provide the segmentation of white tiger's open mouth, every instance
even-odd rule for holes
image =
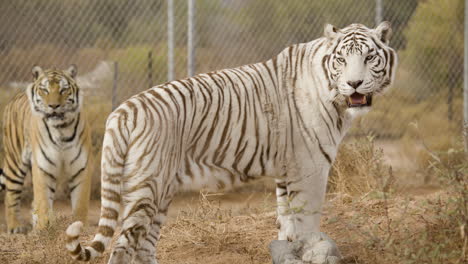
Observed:
[[[356,92],[350,96],[347,97],[347,103],[348,107],[362,107],[371,106],[372,104],[372,94],[370,94],[364,95]]]

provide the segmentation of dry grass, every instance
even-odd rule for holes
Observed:
[[[270,242],[276,236],[275,223],[275,214],[266,196],[265,202],[250,208],[244,208],[236,212],[231,209],[223,209],[219,204],[219,200],[206,193],[201,193],[199,201],[194,206],[181,210],[175,220],[169,222],[163,230],[162,239],[158,251],[162,263],[201,263],[202,259],[206,263],[271,263],[267,249]]]
[[[461,132],[454,127],[442,125],[444,131],[434,131],[417,123],[412,123],[410,133],[401,140],[401,149],[406,155],[414,157],[415,166],[418,172],[424,176],[424,183],[434,183],[439,184],[441,175],[437,173],[437,168],[441,166],[453,166],[456,164],[463,164],[466,157],[461,149],[462,143]]]
[[[26,263],[31,264],[38,264],[49,263],[53,264],[57,263],[74,263],[68,258],[64,258],[65,247],[64,249],[65,237],[63,233],[67,225],[70,221],[64,217],[59,217],[57,220],[57,224],[50,228],[39,232],[33,232],[27,235],[14,235],[0,234],[0,263],[18,264],[22,264]]]
[[[408,263],[426,263],[431,264],[448,263],[461,264],[466,262],[466,238],[461,231],[459,226],[450,216],[449,212],[453,209],[450,197],[452,193],[446,191],[434,193],[426,197],[418,196],[397,197],[377,199],[368,197],[357,199],[344,203],[338,199],[331,214],[324,219],[324,229],[335,238],[344,254],[346,263],[377,263],[381,264]]]
[[[448,263],[461,264],[466,258],[466,236],[461,232],[459,218],[460,214],[455,211],[454,196],[451,190],[435,192],[427,196],[406,196],[384,197],[359,196],[344,200],[341,194],[332,195],[330,202],[326,205],[322,222],[323,230],[335,239],[345,257],[344,263],[375,263],[384,264],[407,263]],[[216,264],[227,263],[271,263],[267,246],[276,237],[275,216],[270,203],[259,203],[255,206],[236,211],[219,206],[219,197],[202,194],[198,201],[186,200],[187,207],[179,212],[177,217],[170,219],[163,229],[162,239],[158,247],[158,258],[161,263],[187,264],[198,263]],[[49,230],[26,235],[0,235],[0,263],[20,264],[25,263],[74,263],[68,255],[64,247],[65,237],[63,233],[69,221],[65,218],[59,218],[58,224]],[[89,241],[96,227],[85,228],[84,240]],[[98,259],[95,263],[106,263],[109,255],[108,249],[103,258]]]
[[[373,142],[368,138],[367,142],[344,145],[340,158],[335,166],[331,179],[333,189],[340,191],[335,200],[342,204],[336,206],[340,212],[340,207],[347,208],[350,219],[344,219],[341,215],[333,220],[339,222],[346,230],[347,237],[360,244],[354,251],[355,256],[347,260],[353,262],[362,263],[467,263],[468,237],[468,162],[460,144],[443,151],[434,151],[422,140],[422,150],[429,165],[425,172],[432,175],[432,181],[438,184],[441,190],[436,194],[425,197],[420,197],[405,193],[390,192],[393,180],[391,170],[386,175],[379,151],[375,152]],[[361,190],[370,191],[362,196]],[[355,188],[361,183],[361,189]],[[380,195],[368,195],[376,193]]]
[[[269,195],[264,196],[266,201],[236,210],[221,207],[219,203],[221,195],[201,193],[199,200],[186,200],[187,207],[177,213],[177,217],[169,219],[162,232],[162,239],[158,247],[158,259],[163,263],[200,263],[202,259],[206,263],[271,263],[267,248],[270,241],[276,236],[275,221],[275,216]],[[59,216],[55,225],[47,230],[31,233],[27,235],[14,235],[0,234],[0,263],[22,264],[27,263],[74,263],[64,247],[66,238],[64,232],[70,221],[68,217]],[[97,227],[93,226],[85,228],[84,233],[81,238],[82,241],[90,241]],[[98,259],[95,263],[107,263],[110,253],[108,249],[103,258]]]
[[[383,150],[376,147],[374,141],[373,137],[369,136],[364,138],[360,138],[352,142],[343,144],[340,147],[336,160],[333,165],[329,178],[328,191],[334,193],[339,193],[354,196],[367,194],[379,190],[378,186],[385,186],[384,191],[388,192],[394,180],[391,167],[384,162],[384,155]]]

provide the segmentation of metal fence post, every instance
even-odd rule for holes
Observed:
[[[112,112],[117,106],[117,92],[118,74],[118,63],[116,60],[114,63],[114,77],[113,81],[112,96]]]
[[[167,12],[168,18],[168,81],[170,81],[174,80],[174,9],[173,0],[168,0],[168,8]]]
[[[195,69],[195,45],[194,41],[195,35],[195,0],[188,0],[188,37],[187,35],[188,41],[187,45],[188,55],[188,59],[187,63],[188,71],[188,75],[189,77],[194,75]]]
[[[376,0],[376,7],[375,12],[376,10],[375,17],[375,22],[376,26],[380,24],[382,22],[383,18],[382,12],[383,10],[382,1],[384,0]]]
[[[465,155],[467,155],[468,157],[468,0],[465,0],[465,4],[464,31],[464,118],[463,129],[464,145]]]
[[[149,85],[148,88],[151,88],[153,85],[153,75],[152,77],[153,69],[153,64],[152,51],[149,51],[148,56],[148,81]]]

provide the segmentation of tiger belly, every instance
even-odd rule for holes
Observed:
[[[213,190],[227,190],[241,185],[245,183],[253,181],[262,177],[270,177],[279,178],[285,175],[278,168],[279,162],[272,159],[267,159],[266,147],[253,144],[249,148],[248,143],[243,153],[238,153],[238,155],[233,155],[234,151],[230,151],[231,155],[227,154],[221,161],[219,156],[212,155],[211,158],[207,158],[208,154],[203,157],[194,158],[188,155],[184,159],[179,173],[176,176],[182,190],[198,190],[202,189]]]

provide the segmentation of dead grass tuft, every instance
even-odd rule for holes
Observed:
[[[378,186],[385,186],[383,192],[388,192],[392,186],[394,180],[391,167],[384,163],[384,159],[383,150],[376,148],[373,137],[367,136],[368,137],[358,139],[354,142],[342,144],[339,149],[337,157],[332,167],[331,173],[329,177],[328,191],[332,193],[339,193],[353,196],[358,195],[363,195],[378,190]]]
[[[432,158],[431,169],[438,181],[445,190],[428,197],[407,197],[399,196],[390,199],[384,190],[385,186],[380,186],[383,196],[379,199],[372,198],[367,196],[345,205],[352,214],[349,220],[344,220],[349,237],[353,241],[358,241],[362,245],[355,250],[353,261],[360,263],[426,263],[430,264],[443,263],[461,264],[467,262],[468,236],[468,160],[461,158],[464,154],[461,147],[457,149],[450,149],[443,153],[433,151],[426,147],[427,154]]]
[[[275,223],[275,214],[271,206],[266,201],[257,207],[245,208],[239,212],[235,212],[231,209],[223,209],[213,197],[223,194],[210,194],[202,192],[198,202],[180,211],[176,219],[163,228],[161,240],[158,251],[162,263],[180,263],[181,254],[192,260],[183,263],[200,263],[200,261],[209,259],[209,263],[270,263],[268,245],[276,236]]]
[[[69,218],[60,216],[56,218],[56,224],[42,231],[34,231],[26,235],[18,235],[0,234],[0,259],[0,263],[18,264],[22,264],[26,263],[31,264],[42,264],[46,263],[57,264],[62,263],[67,264],[73,262],[65,250],[65,239],[64,230],[70,222]]]

